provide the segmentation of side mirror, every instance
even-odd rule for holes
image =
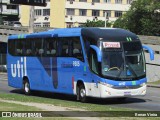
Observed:
[[[90,47],[96,51],[97,55],[98,62],[101,62],[102,60],[102,54],[100,50],[97,46],[93,45],[90,45]]]
[[[144,49],[148,50],[150,54],[150,60],[154,60],[154,50],[153,52],[152,48],[148,47],[150,46],[142,45]]]

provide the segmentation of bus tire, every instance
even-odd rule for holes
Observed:
[[[25,94],[26,95],[30,95],[31,94],[30,85],[28,80],[24,80],[23,85],[23,90]]]
[[[81,102],[87,102],[86,91],[84,85],[83,84],[79,86],[79,98]]]

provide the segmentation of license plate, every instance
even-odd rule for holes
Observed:
[[[124,91],[124,96],[131,96],[131,92],[129,91],[125,92]]]

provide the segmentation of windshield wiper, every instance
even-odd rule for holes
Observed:
[[[123,70],[124,63],[123,65],[123,62],[120,68],[120,70],[117,76],[115,77],[119,78]]]
[[[138,77],[136,73],[128,62],[127,60],[127,64],[129,68],[130,71],[131,69],[131,71],[136,78]]]

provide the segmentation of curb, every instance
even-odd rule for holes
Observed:
[[[0,75],[7,75],[7,72],[0,72]]]
[[[160,85],[149,85],[151,84],[147,85],[147,87],[159,88],[160,88]]]

